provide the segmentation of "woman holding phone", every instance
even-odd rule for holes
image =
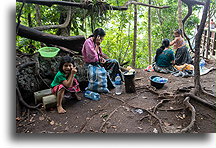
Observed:
[[[117,74],[119,74],[123,80],[122,74],[121,73],[119,64],[117,60],[113,59],[109,59],[107,55],[103,53],[101,48],[100,45],[102,41],[103,41],[106,34],[104,30],[101,28],[97,28],[89,38],[87,38],[83,45],[82,52],[83,57],[86,64],[90,64],[95,65],[99,64],[104,67],[109,74],[111,80],[114,81]]]

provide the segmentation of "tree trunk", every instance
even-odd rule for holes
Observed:
[[[196,36],[195,45],[195,58],[194,62],[195,72],[194,80],[195,86],[195,93],[202,92],[202,90],[200,82],[200,70],[199,66],[200,56],[200,47],[202,34],[204,30],[205,24],[207,17],[208,10],[210,5],[210,0],[207,0],[205,4],[202,17],[201,22],[199,27],[198,32]]]
[[[68,7],[64,7],[65,9],[64,10],[66,11],[62,11],[60,15],[60,17],[59,24],[63,24],[67,19],[68,18],[69,18],[71,17],[67,15],[71,15],[71,8],[69,5]],[[57,35],[66,36],[70,36],[71,22],[72,21],[70,21],[65,28],[59,28],[57,32]],[[66,10],[70,11],[68,14]],[[70,0],[65,0],[68,1],[70,2]]]
[[[132,67],[135,68],[136,66],[136,48],[137,34],[137,7],[135,3],[134,8],[134,37],[133,52],[132,63]]]
[[[59,28],[56,34],[62,36],[70,36],[70,28],[71,28],[69,24],[68,26],[64,28]],[[67,12],[62,12],[60,15],[60,17],[59,24],[63,24],[65,21],[67,17]],[[68,23],[70,24],[72,23]]]
[[[180,0],[178,0],[178,19],[179,29],[183,30],[181,31],[184,32],[183,28],[182,17],[182,1]],[[183,36],[183,33],[182,34]]]
[[[38,26],[42,26],[41,19],[40,6],[36,4],[35,6],[36,14],[36,21],[38,25]]]
[[[28,26],[31,27],[32,27],[32,26],[31,13],[28,13]]]
[[[149,66],[151,64],[152,60],[151,55],[152,57],[152,53],[151,40],[151,9],[149,6],[148,11],[148,45],[149,59]],[[151,0],[149,0],[149,5],[151,5]]]
[[[210,49],[210,36],[211,38],[210,33],[210,18],[211,20],[210,15],[210,10],[208,13],[208,25],[207,36],[207,40],[206,53],[206,58],[207,60],[209,55]]]
[[[67,37],[54,35],[46,33],[44,33],[35,29],[30,28],[22,25],[19,25],[17,35],[30,39],[37,41],[44,42],[42,43],[56,45],[64,47],[74,51],[81,52],[82,47],[85,40],[84,36],[71,36]]]

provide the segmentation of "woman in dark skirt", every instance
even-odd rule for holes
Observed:
[[[175,58],[175,64],[178,65],[182,65],[186,63],[188,64],[192,64],[192,59],[189,52],[183,37],[182,38],[182,33],[180,29],[176,29],[174,32],[175,39],[170,43],[170,47],[171,46],[173,45],[173,49],[176,49]]]

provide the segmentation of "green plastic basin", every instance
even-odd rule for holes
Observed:
[[[38,51],[42,57],[55,57],[58,53],[60,50],[59,48],[53,47],[42,47],[44,48],[40,48]]]

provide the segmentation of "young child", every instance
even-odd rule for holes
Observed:
[[[62,101],[65,94],[68,93],[78,100],[80,100],[80,97],[77,96],[76,92],[79,92],[80,90],[78,81],[75,79],[74,75],[76,74],[77,70],[71,57],[69,56],[64,56],[61,60],[59,67],[59,70],[55,76],[53,82],[51,83],[52,93],[56,95],[57,97],[57,109],[58,113],[65,113],[66,111],[62,106]]]
[[[175,39],[171,42],[170,41],[170,46],[174,45],[173,46],[173,49],[176,49],[175,58],[175,64],[178,65],[182,65],[186,63],[188,64],[192,64],[192,59],[189,52],[183,37],[182,36],[182,31],[180,29],[176,29],[174,32]]]

